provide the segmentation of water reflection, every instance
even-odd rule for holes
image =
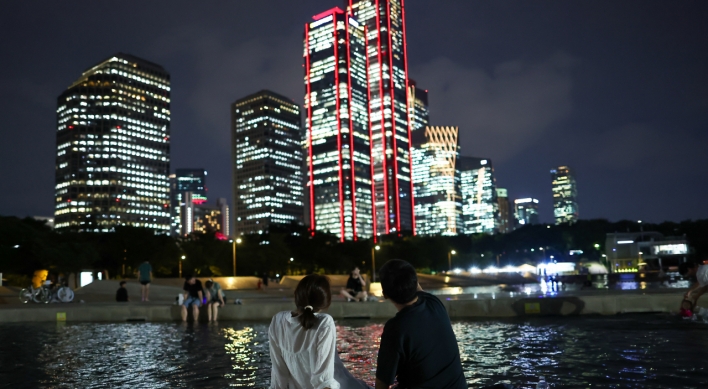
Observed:
[[[270,379],[270,365],[267,337],[268,323],[228,323],[192,326],[166,323],[118,324],[61,324],[0,325],[0,382],[12,388],[182,388],[267,387]],[[539,375],[545,375],[554,387],[573,388],[602,387],[645,388],[692,388],[708,386],[708,339],[705,324],[681,321],[664,314],[612,317],[536,318],[530,320],[488,321],[459,321],[453,323],[467,380],[472,388],[505,381],[528,388],[534,385]],[[357,321],[337,321],[338,347],[342,361],[354,374],[372,384],[374,380],[377,351],[383,326],[381,322]]]

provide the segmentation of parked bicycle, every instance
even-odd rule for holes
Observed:
[[[34,288],[33,284],[29,288],[25,288],[20,291],[19,298],[24,303],[28,303],[32,301],[36,303],[62,302],[67,303],[72,301],[74,297],[74,292],[66,284],[57,288],[52,286],[51,281],[47,280],[43,282],[40,288]]]

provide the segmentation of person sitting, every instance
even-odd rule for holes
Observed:
[[[129,299],[127,289],[125,288],[126,284],[126,281],[121,281],[119,284],[119,288],[116,293],[116,301],[119,302],[129,302]]]
[[[347,281],[346,287],[341,290],[340,294],[344,297],[350,302],[355,301],[366,301],[367,297],[368,297],[367,292],[363,290],[366,284],[366,283],[362,276],[361,276],[359,268],[355,267],[351,273]]]
[[[188,307],[192,307],[193,318],[194,322],[198,322],[199,312],[202,302],[203,296],[202,283],[192,275],[185,276],[185,283],[183,289],[185,291],[184,296],[184,301],[181,308],[181,312],[182,320],[186,323],[188,315]]]
[[[689,300],[684,300],[686,299],[682,300],[681,306],[679,312],[679,316],[683,317],[684,318],[691,318],[693,315],[693,303]]]
[[[207,304],[208,321],[217,321],[219,307],[223,306],[225,305],[224,298],[221,287],[219,283],[210,279],[205,282],[205,288]]]
[[[416,271],[408,262],[401,260],[390,260],[380,269],[379,274],[384,297],[392,302],[398,312],[395,317],[386,322],[380,340],[376,372],[376,389],[388,388],[397,378],[400,388],[418,388],[463,389],[468,388],[462,367],[458,345],[446,308],[437,297],[423,291],[418,282]]]
[[[694,306],[697,305],[698,300],[708,289],[708,265],[697,265],[693,262],[689,263],[685,262],[680,264],[679,269],[679,273],[685,278],[690,280],[693,284],[685,294],[684,297],[685,300],[690,300]]]
[[[273,318],[268,330],[270,356],[272,363],[270,388],[288,388],[371,389],[362,381],[352,376],[340,360],[336,348],[337,334],[333,317],[321,311],[328,309],[331,302],[331,293],[329,279],[325,276],[315,274],[304,277],[298,284],[295,291],[295,310],[279,312]]]

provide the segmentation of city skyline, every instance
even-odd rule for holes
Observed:
[[[541,199],[541,222],[552,222],[552,197],[548,179],[548,169],[563,164],[573,166],[581,183],[582,218],[637,219],[656,221],[707,217],[699,199],[703,184],[694,178],[707,174],[705,159],[700,152],[708,141],[698,129],[706,127],[706,95],[704,86],[706,58],[697,44],[706,34],[705,26],[697,24],[706,14],[705,6],[690,2],[674,8],[676,16],[658,3],[647,2],[634,19],[631,7],[607,4],[590,6],[556,4],[556,8],[521,4],[512,7],[468,5],[460,2],[432,7],[410,0],[406,5],[410,76],[430,91],[431,125],[460,125],[461,156],[484,155],[494,161],[498,185],[509,189],[509,198],[531,197]],[[285,15],[275,15],[273,37],[259,38],[249,33],[233,43],[222,34],[226,26],[212,5],[196,11],[191,29],[203,32],[180,49],[159,29],[137,28],[134,34],[104,32],[101,39],[87,32],[103,23],[88,21],[74,32],[63,32],[51,18],[67,11],[48,3],[36,15],[48,22],[36,34],[56,34],[56,38],[43,41],[10,38],[2,44],[5,52],[21,53],[2,67],[3,130],[2,163],[16,168],[5,172],[0,214],[24,216],[51,215],[53,166],[56,96],[75,80],[78,71],[120,50],[163,65],[172,77],[171,167],[202,166],[211,173],[210,195],[230,198],[229,150],[221,145],[228,136],[228,104],[238,97],[268,87],[302,103],[301,23],[317,12],[338,5],[328,1],[296,6],[273,0]],[[435,25],[453,25],[463,12],[452,12],[457,6],[482,16],[509,16],[512,21],[501,23],[520,44],[493,35],[495,28],[483,22],[445,30]],[[600,37],[577,47],[584,33],[560,20],[563,11],[582,24],[613,36],[613,41]],[[649,88],[639,82],[666,67],[669,60],[682,76],[666,75],[672,82],[652,82]],[[273,15],[255,5],[233,5],[260,22]],[[466,58],[446,42],[455,33],[465,45],[477,43]],[[527,50],[519,47],[526,38],[512,32],[523,29],[539,40]],[[13,5],[2,15],[29,15],[31,6]],[[521,15],[523,10],[547,18],[548,29]],[[671,185],[655,185],[654,176],[673,172]],[[2,28],[24,31],[22,26],[7,17]],[[548,36],[552,28],[567,30],[567,39]],[[253,53],[254,62],[240,61],[231,54]],[[471,108],[470,117],[460,116],[458,100]],[[609,52],[602,62],[594,58],[600,47]],[[72,12],[91,16],[88,8],[76,5]],[[634,61],[619,53],[630,46]],[[661,31],[672,38],[670,47],[663,43]],[[32,49],[32,56],[19,48],[20,42]],[[156,14],[158,7],[147,6],[146,14]],[[200,49],[202,42],[212,42],[216,47]],[[487,88],[496,93],[486,96],[478,86]],[[683,197],[681,202],[668,201],[672,195]],[[185,11],[170,10],[169,15],[184,15]],[[178,28],[169,23],[163,26],[165,31]],[[631,28],[615,35],[627,22]],[[644,67],[633,75],[640,59]],[[630,45],[641,38],[646,45]],[[646,62],[649,53],[659,57]],[[479,109],[486,109],[489,115],[479,115]],[[124,11],[116,10],[117,21]]]

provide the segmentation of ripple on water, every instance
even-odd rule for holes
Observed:
[[[0,325],[0,382],[10,388],[182,388],[267,387],[271,375],[266,323],[227,323],[193,326],[165,323],[122,323],[38,324]],[[663,315],[556,318],[538,318],[531,320],[489,321],[458,321],[453,323],[467,380],[472,388],[503,381],[531,388],[543,374],[555,387],[572,388],[602,387],[607,388],[687,388],[708,387],[708,325],[679,321]],[[359,321],[338,321],[338,348],[343,362],[356,375],[373,385],[378,346],[383,326],[381,322]]]

